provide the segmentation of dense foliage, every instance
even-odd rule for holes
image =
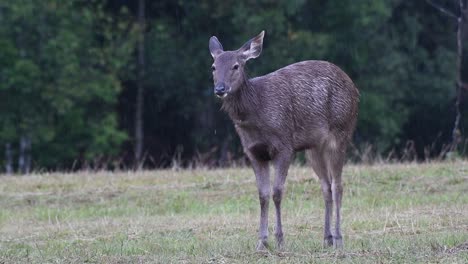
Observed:
[[[214,164],[240,157],[241,150],[232,126],[226,116],[219,111],[220,105],[212,94],[211,61],[207,46],[209,37],[216,34],[226,49],[236,49],[248,39],[264,29],[266,33],[263,54],[249,64],[251,76],[261,75],[293,62],[309,59],[328,60],[342,67],[353,79],[361,91],[360,112],[354,147],[358,150],[370,144],[378,154],[385,154],[403,148],[412,141],[421,158],[425,147],[433,145],[431,150],[434,155],[449,141],[454,117],[456,67],[456,22],[423,1],[383,0],[331,0],[187,1],[146,1],[146,25],[144,29],[137,25],[137,1],[123,0],[65,1],[55,0],[33,1],[0,1],[0,147],[11,145],[16,160],[21,139],[28,138],[31,142],[31,154],[34,167],[52,169],[77,167],[98,162],[119,161],[118,165],[127,166],[132,163],[136,82],[137,34],[143,29],[145,37],[144,114],[144,146],[146,166],[166,166],[175,159],[192,160]],[[440,4],[457,12],[457,1],[441,0]],[[1,151],[0,160],[4,165],[7,156]]]

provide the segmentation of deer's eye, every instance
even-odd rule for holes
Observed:
[[[233,70],[238,70],[239,66],[238,64],[237,64],[233,66]]]
[[[215,71],[216,69],[216,67],[214,65],[211,67],[212,71]]]

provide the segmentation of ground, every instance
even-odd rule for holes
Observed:
[[[26,176],[0,176],[0,263],[331,263],[468,263],[468,161],[457,161],[444,163],[377,165],[371,166],[349,165],[344,169],[343,228],[345,248],[341,253],[322,246],[323,202],[319,185],[311,168],[298,166],[291,168],[284,198],[283,221],[286,245],[283,252],[278,252],[273,248],[267,253],[255,253],[259,208],[253,173],[250,168],[241,168],[210,170],[164,170],[137,172],[118,172],[42,173]],[[274,223],[274,205],[270,203],[270,223]],[[274,245],[274,235],[270,236],[270,244]],[[269,232],[273,235],[273,225]]]

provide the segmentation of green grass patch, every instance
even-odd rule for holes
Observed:
[[[111,173],[107,172],[66,174],[41,174],[22,177],[0,176],[0,262],[7,263],[258,263],[468,263],[468,163],[463,161],[448,163],[404,164],[365,166],[346,166],[344,173],[343,227],[345,250],[341,252],[322,247],[323,202],[320,187],[311,169],[306,167],[292,167],[289,173],[283,207],[283,220],[286,243],[284,252],[278,252],[273,248],[268,254],[255,253],[259,208],[253,172],[248,168],[217,170],[170,170]],[[270,223],[274,223],[274,207],[270,205]],[[270,225],[270,234],[274,233],[274,227]],[[274,246],[274,240],[272,235],[269,242]]]

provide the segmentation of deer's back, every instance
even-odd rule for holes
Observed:
[[[359,97],[359,92],[349,77],[340,68],[333,64],[325,61],[304,61],[287,66],[269,74],[250,80],[261,95],[263,108],[260,113],[267,122],[273,123],[277,132],[288,136],[295,149],[311,148],[313,144],[320,144],[324,141],[330,139],[343,142],[348,141],[354,129],[357,115],[357,108]]]

